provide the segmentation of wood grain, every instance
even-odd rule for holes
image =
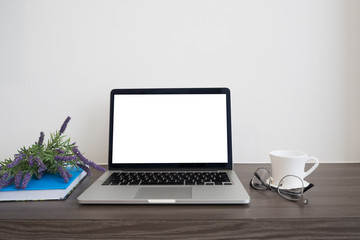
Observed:
[[[248,185],[254,171],[260,166],[270,168],[268,164],[237,164],[235,169],[240,179],[251,197],[251,203],[247,205],[79,205],[76,199],[101,173],[96,173],[91,177],[87,177],[77,189],[64,201],[18,202],[0,202],[0,239],[120,239],[251,239],[257,239],[261,238],[272,239],[360,239],[360,164],[321,164],[307,180],[315,184],[315,187],[305,194],[310,202],[306,207],[283,199],[274,192],[268,191],[263,192],[251,189]]]
[[[360,239],[360,234],[359,230],[360,224],[360,219],[313,219],[309,220],[289,219],[276,219],[256,220],[243,220],[203,221],[205,220],[173,221],[129,220],[125,221],[107,220],[103,221],[91,220],[67,220],[51,221],[43,220],[39,221],[27,220],[20,220],[0,221],[0,226],[1,232],[0,239],[76,239],[326,239],[356,239]]]

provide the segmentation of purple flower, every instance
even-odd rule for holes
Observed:
[[[23,153],[22,151],[17,154],[14,154],[15,159],[16,158],[24,154]]]
[[[85,158],[79,151],[77,148],[78,147],[73,147],[72,149],[75,155],[84,163],[90,166],[99,171],[105,172],[106,170],[106,169]]]
[[[9,178],[11,179],[5,180],[0,180],[0,191],[3,187],[4,188],[12,184],[13,183],[15,178],[13,177]]]
[[[56,149],[55,151],[60,154],[64,154],[66,152],[64,150],[60,149]]]
[[[4,173],[6,174],[0,175],[0,189],[2,189],[4,187],[6,180],[8,177],[9,173]]]
[[[34,157],[31,155],[30,155],[28,161],[29,161],[29,165],[31,168],[34,164]]]
[[[37,144],[39,145],[43,145],[44,137],[44,135],[45,137],[44,132],[40,132],[40,136]]]
[[[90,176],[92,175],[91,170],[90,172],[89,168],[82,164],[77,164],[78,167],[82,169]]]
[[[70,172],[66,171],[65,171],[69,179],[72,178],[72,174]]]
[[[58,155],[54,157],[54,160],[59,161],[74,161],[78,158],[75,156],[58,156]]]
[[[14,160],[15,161],[13,161],[9,164],[7,166],[8,169],[12,168],[20,163],[21,159],[22,161],[23,159],[25,155],[26,154],[17,154]]]
[[[43,172],[39,172],[36,174],[36,178],[39,180],[42,178],[43,174]]]
[[[63,168],[62,166],[58,166],[58,171],[60,175],[61,175],[64,180],[65,183],[66,181],[66,184],[69,180],[68,176],[67,176],[66,172]]]
[[[20,188],[22,177],[23,175],[21,169],[15,176],[15,181],[14,179],[15,186],[17,189],[21,189]]]
[[[60,135],[63,134],[66,129],[67,125],[71,118],[68,116],[61,127],[60,131]]]
[[[40,159],[41,158],[37,157],[35,159],[36,164],[39,166],[38,172],[43,172],[43,171],[47,170],[47,168],[44,164]]]
[[[25,173],[21,186],[21,189],[25,189],[26,188],[28,184],[31,179],[32,175],[30,172],[26,172],[28,173]]]
[[[1,179],[0,180],[1,180],[5,181],[9,176],[9,172],[4,173],[2,176],[1,174]]]
[[[90,166],[97,170],[102,172],[106,172],[106,169],[92,162],[89,163],[91,163]]]

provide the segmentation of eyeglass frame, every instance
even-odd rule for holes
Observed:
[[[281,194],[280,190],[281,191],[279,187],[274,187],[267,183],[263,181],[257,172],[261,169],[262,169],[268,172],[269,174],[270,179],[271,177],[271,175],[269,170],[265,168],[259,167],[261,168],[256,169],[253,176],[250,181],[249,185],[256,190],[264,191],[268,190],[272,191],[276,191],[278,194],[278,195],[287,200],[295,202],[299,202],[305,205],[307,205],[309,202],[310,201],[306,198],[304,198],[303,194],[314,186],[315,185],[311,183],[306,187],[304,187],[304,183],[302,179],[299,177],[295,175],[287,175],[280,179],[278,186],[286,177],[290,177],[290,176],[298,178],[301,181],[302,185],[302,190],[301,195],[299,199],[292,199],[288,198],[282,194]],[[253,180],[255,176],[259,181],[260,181],[262,185],[266,187],[265,189],[256,188],[253,184]]]

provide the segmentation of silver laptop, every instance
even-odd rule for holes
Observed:
[[[109,153],[108,165],[109,169],[77,198],[80,204],[246,204],[250,202],[249,196],[233,170],[231,128],[230,90],[226,88],[183,88],[179,89],[115,89],[111,91],[110,114]]]

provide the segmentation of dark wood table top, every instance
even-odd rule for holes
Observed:
[[[182,239],[186,238],[207,239],[241,239],[256,239],[264,237],[268,239],[287,239],[291,236],[295,239],[321,239],[325,236],[334,239],[360,239],[360,163],[352,164],[321,164],[306,180],[316,185],[304,195],[310,200],[306,206],[282,199],[277,193],[270,191],[258,191],[249,187],[249,182],[255,170],[259,167],[271,168],[269,164],[235,164],[235,169],[240,179],[251,197],[251,203],[247,205],[79,205],[76,199],[101,173],[95,171],[93,176],[87,177],[65,201],[13,202],[0,202],[0,239],[27,239],[32,234],[43,237],[43,239],[80,238],[88,239],[111,238],[117,239],[121,236],[126,239],[142,239],[146,238],[161,239]]]

